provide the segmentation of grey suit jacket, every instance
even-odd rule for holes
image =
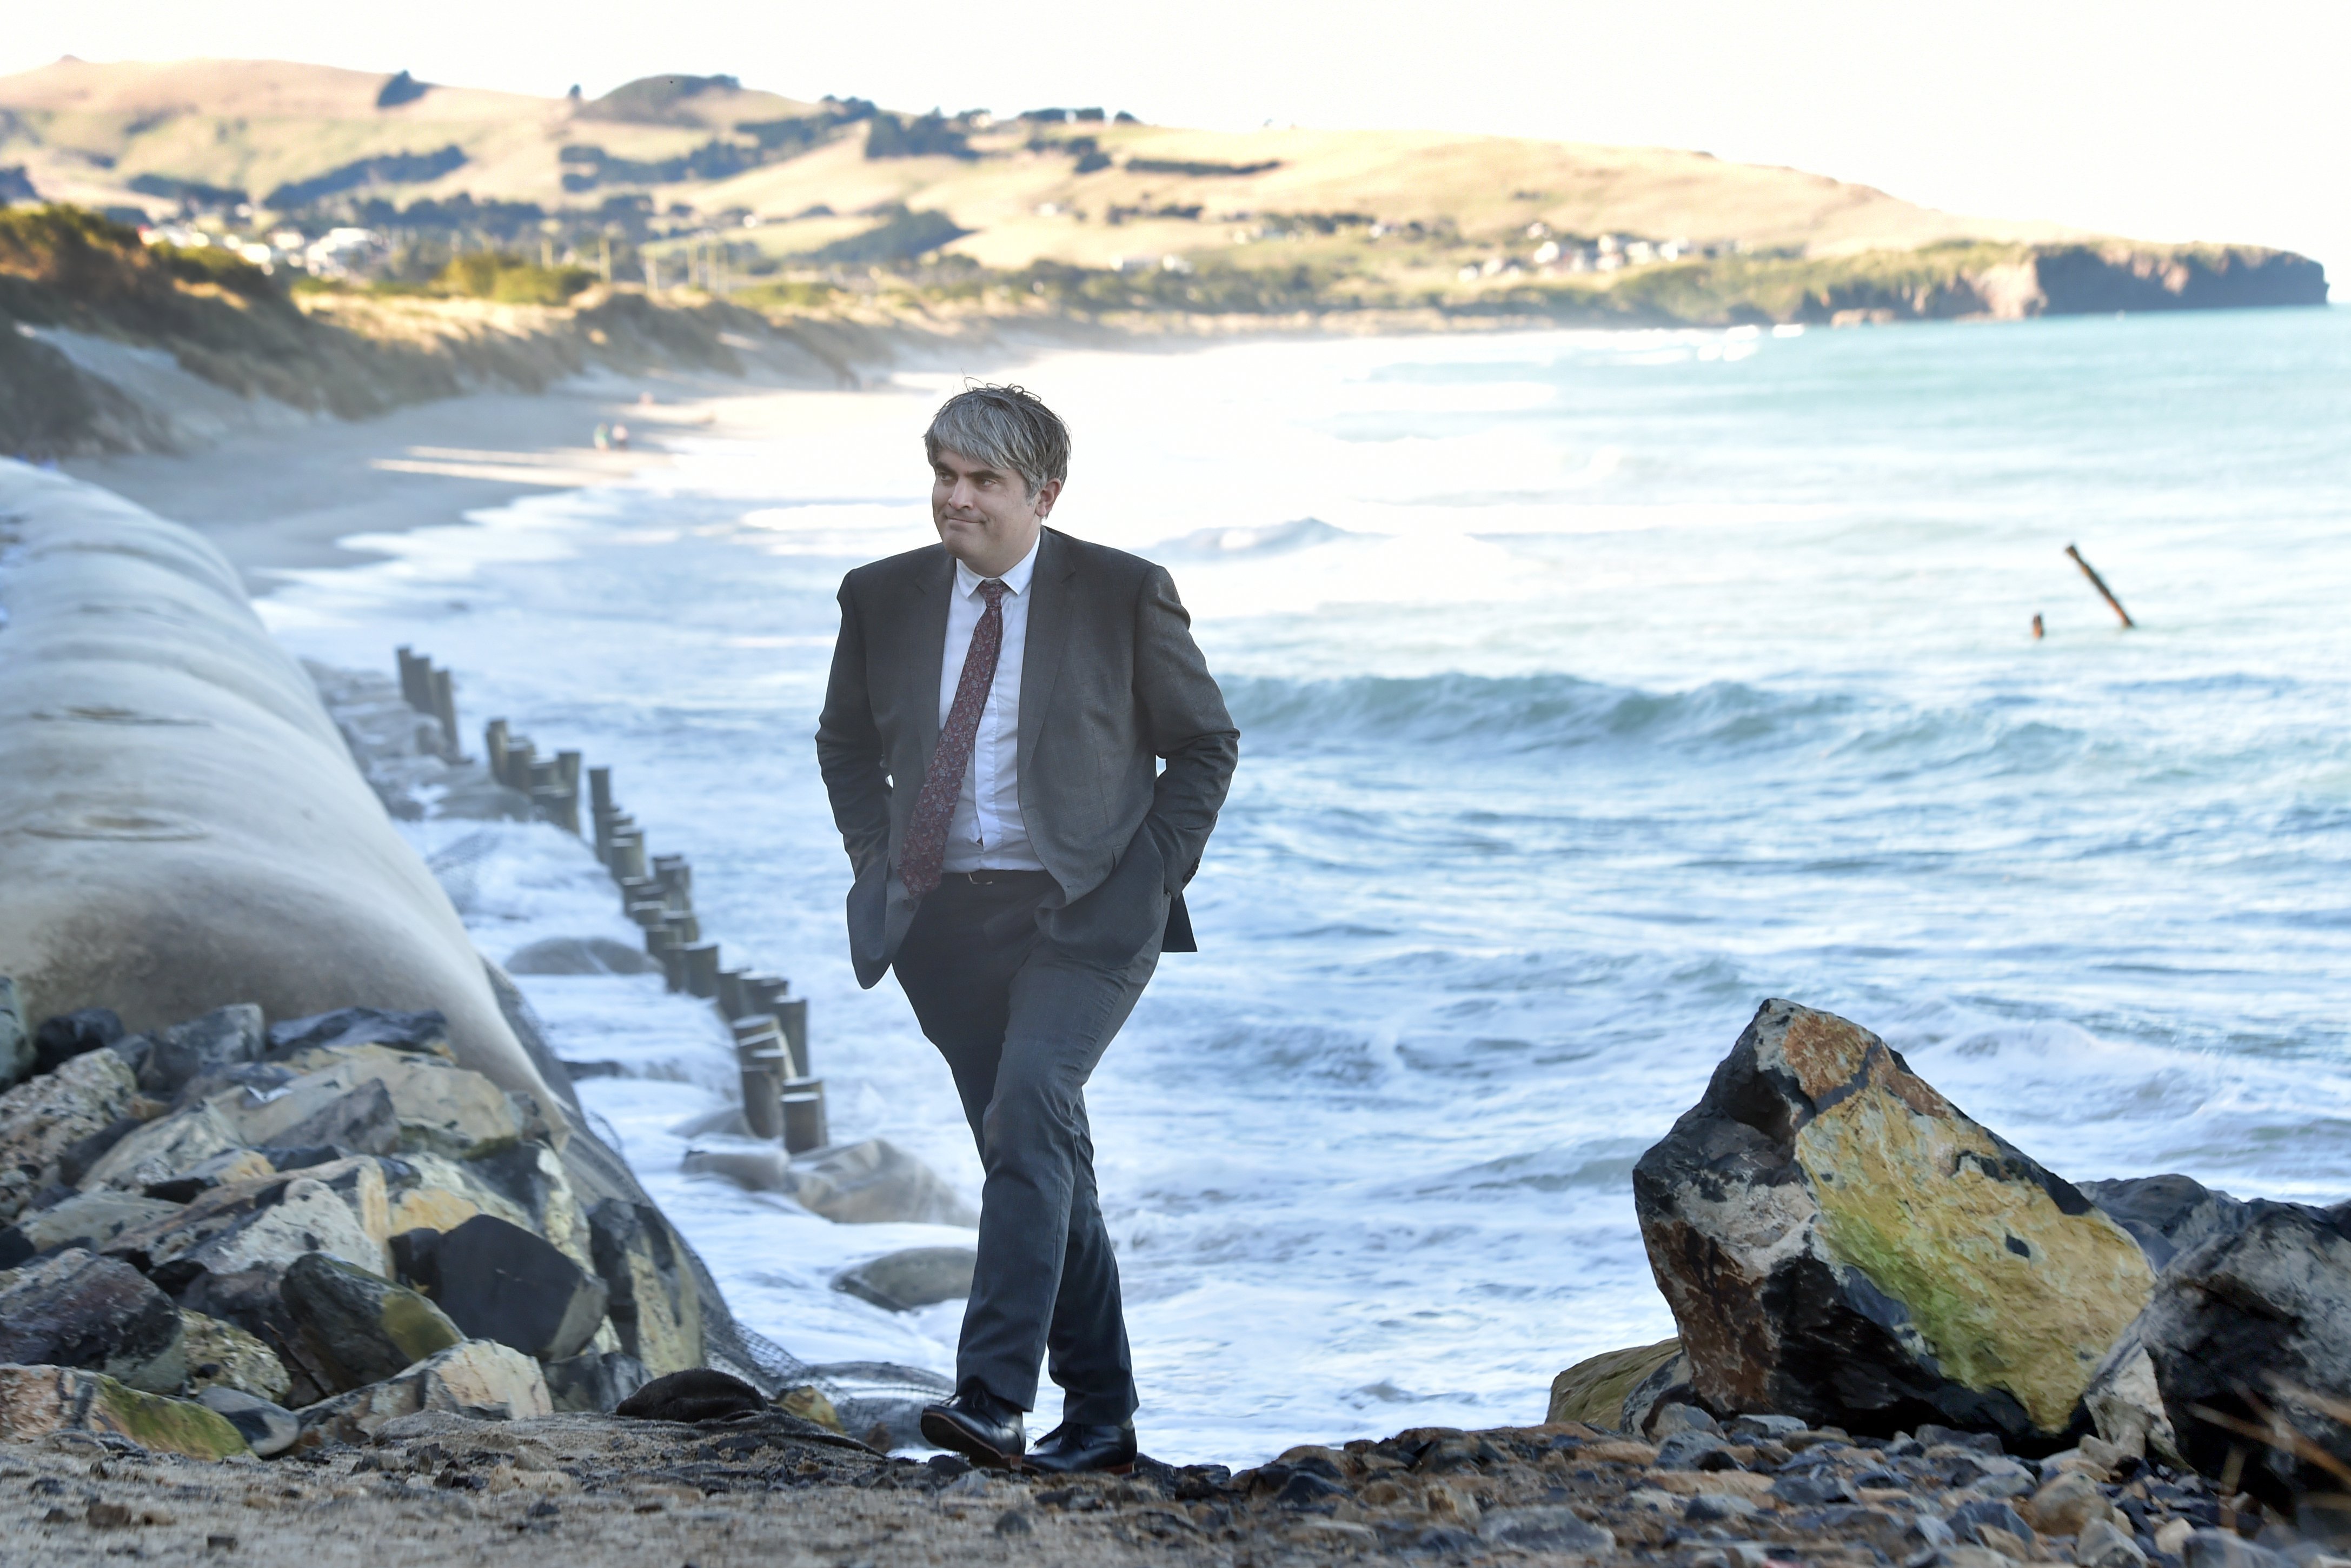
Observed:
[[[1238,734],[1196,646],[1170,575],[1155,563],[1045,528],[1033,577],[1020,692],[1017,769],[1021,819],[1036,854],[1059,886],[1045,916],[1047,935],[1072,953],[1107,964],[1124,964],[1159,933],[1165,951],[1195,950],[1180,893],[1196,869],[1238,757]],[[939,689],[954,560],[937,544],[855,569],[842,581],[841,629],[816,740],[821,771],[856,878],[847,904],[852,954],[861,985],[871,988],[893,962],[917,905],[894,871],[939,734]]]

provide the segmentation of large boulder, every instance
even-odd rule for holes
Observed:
[[[496,1420],[518,1420],[554,1414],[546,1380],[538,1362],[509,1347],[486,1341],[466,1341],[382,1381],[300,1410],[304,1445],[366,1441],[392,1419],[426,1410]]]
[[[2351,1450],[2351,1203],[2326,1209],[2256,1200],[2250,1204],[2240,1226],[2181,1255],[2165,1273],[2137,1328],[2186,1458],[2209,1475],[2220,1476],[2237,1456],[2242,1489],[2284,1512],[2309,1492],[2340,1493]],[[2331,1534],[2343,1529],[2339,1519],[2327,1518]]]
[[[220,1459],[251,1451],[245,1438],[229,1420],[197,1403],[141,1392],[99,1372],[50,1365],[0,1364],[0,1440],[30,1441],[64,1431],[102,1434],[126,1438],[152,1452],[178,1454],[202,1459]]]
[[[602,1200],[591,1209],[589,1219],[595,1270],[609,1289],[609,1314],[620,1339],[620,1348],[634,1357],[655,1378],[705,1364],[700,1292],[686,1255],[654,1207],[616,1197]]]
[[[468,1338],[434,1302],[414,1290],[319,1251],[297,1258],[284,1271],[279,1291],[299,1334],[306,1365],[324,1374],[327,1386],[339,1393],[380,1382]]]
[[[130,1386],[151,1393],[174,1393],[186,1379],[183,1322],[177,1306],[152,1282],[124,1263],[71,1248],[0,1276],[0,1362],[89,1368],[109,1375]]]
[[[419,1232],[403,1251],[402,1273],[423,1283],[432,1299],[465,1337],[497,1341],[547,1363],[573,1356],[587,1347],[605,1320],[610,1287],[541,1237],[491,1216],[478,1215],[446,1233]]]
[[[131,1066],[111,1051],[97,1051],[74,1057],[56,1071],[25,1081],[0,1096],[0,1221],[14,1220],[34,1196],[60,1182],[64,1159],[76,1145],[119,1124],[137,1090]]]
[[[2082,1398],[2105,1352],[2148,1301],[2154,1278],[2137,1241],[2077,1190],[1959,1111],[1875,1035],[1843,1019],[1780,999],[1764,1003],[1695,1106],[1635,1166],[1636,1210],[1654,1274],[1678,1323],[1698,1401],[1719,1416],[1765,1410],[1877,1435],[1931,1422],[2050,1445],[2087,1427]]]
[[[336,1051],[360,1045],[375,1044],[392,1050],[454,1060],[446,1018],[437,1010],[408,1011],[373,1008],[346,1007],[309,1017],[283,1021],[268,1029],[266,1051],[271,1060],[298,1060],[312,1051]]]

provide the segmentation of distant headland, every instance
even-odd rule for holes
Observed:
[[[0,342],[0,452],[149,444],[101,387],[26,410],[4,384],[61,353],[91,373],[60,329],[166,350],[192,374],[235,390],[352,413],[480,385],[527,387],[601,359],[667,356],[716,371],[766,331],[829,331],[835,357],[868,330],[960,334],[1008,326],[1186,333],[1591,326],[1844,325],[1934,319],[2325,304],[2325,271],[2305,256],[2246,244],[2163,245],[1926,209],[1867,186],[1686,152],[1421,131],[1205,131],[1144,124],[1112,107],[1050,107],[1010,115],[897,111],[852,96],[802,102],[715,76],[647,76],[598,98],[544,99],[316,66],[252,60],[98,65],[68,58],[0,83],[0,313],[32,330]]]

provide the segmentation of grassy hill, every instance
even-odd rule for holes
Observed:
[[[900,207],[941,216],[939,255],[1008,271],[1042,261],[1096,269],[1173,256],[1265,268],[1347,257],[1400,283],[1457,281],[1460,267],[1496,258],[1531,267],[1541,237],[1618,235],[1711,249],[1833,255],[1949,241],[2053,242],[2087,237],[2050,225],[1956,217],[1815,173],[1727,162],[1703,153],[1420,131],[1203,131],[1092,119],[940,119],[841,99],[813,104],[742,88],[727,78],[647,78],[598,99],[552,99],[416,83],[406,78],[280,62],[198,61],[99,66],[70,59],[0,80],[0,163],[21,164],[44,198],[171,216],[183,205],[234,207],[233,195],[285,217],[328,216],[371,198],[394,212],[454,199],[528,204],[566,234],[611,222],[612,203],[649,209],[651,241],[725,231],[748,268],[823,252]],[[1233,255],[1271,244],[1280,255]]]

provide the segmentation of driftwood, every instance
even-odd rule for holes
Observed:
[[[2117,615],[2124,628],[2131,629],[2136,627],[2135,622],[2099,574],[2082,556],[2074,545],[2069,543],[2064,551],[2077,565],[2099,594]]]

